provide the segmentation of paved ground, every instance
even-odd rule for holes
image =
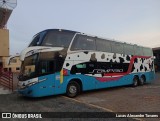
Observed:
[[[151,84],[146,84],[148,85],[141,86],[134,88],[127,86],[129,87],[123,87],[107,89],[100,90],[96,91],[86,92],[82,94],[76,98],[75,99],[81,102],[98,106],[105,108],[107,110],[109,110],[115,112],[160,112],[160,73],[156,73],[156,80]],[[146,118],[145,120],[147,120]],[[149,118],[148,120],[150,120]]]
[[[137,88],[128,87],[124,87],[107,89],[89,92],[84,93],[79,96],[76,98],[75,99],[80,101],[83,102],[84,102],[97,105],[103,107],[105,107],[111,110],[121,112],[131,111],[132,112],[137,112],[141,111],[142,112],[148,111],[152,112],[156,112],[160,111],[160,80],[158,80],[153,83],[155,84],[149,84],[142,87],[143,86],[135,87]]]
[[[81,103],[74,101],[64,97],[65,96],[55,96],[39,98],[29,98],[23,97],[19,95],[16,93],[12,94],[4,95],[0,95],[0,112],[40,112],[38,111],[47,112],[105,112],[105,110],[91,106]],[[63,120],[76,120],[81,121],[86,120],[97,121],[106,120],[106,119],[101,118],[103,119],[60,119]],[[136,119],[121,119],[119,120],[122,121],[133,121]],[[107,118],[107,120],[112,121],[113,120],[118,121],[119,119],[111,119]],[[46,119],[49,120],[56,120],[54,119]],[[24,119],[27,120],[29,119]],[[6,120],[8,121],[8,119]],[[12,120],[14,120],[13,118]],[[60,120],[59,118],[58,120]]]
[[[46,112],[100,112],[152,112],[160,112],[160,73],[156,73],[157,77],[155,81],[151,84],[146,85],[134,88],[130,87],[122,87],[106,89],[94,91],[85,92],[73,99],[68,98],[64,96],[58,95],[60,96],[55,96],[40,98],[33,99],[31,98],[27,98],[23,97],[16,93],[4,95],[0,95],[0,112],[12,112],[10,111],[17,112],[19,111],[22,112],[43,111]],[[102,119],[88,119],[91,120],[95,121],[108,120],[112,121],[114,120],[131,121],[137,119],[127,119],[123,118],[119,119],[116,118],[112,119],[104,119],[100,118]],[[157,120],[158,121],[158,119],[150,119],[146,118],[148,119],[143,119],[141,120],[149,121],[153,121]],[[60,119],[63,120],[89,120],[87,119]],[[16,85],[16,80],[14,83],[15,87]],[[56,120],[54,119],[46,119],[49,120]]]
[[[3,88],[0,84],[0,94],[8,94],[13,93],[11,91],[4,87]]]

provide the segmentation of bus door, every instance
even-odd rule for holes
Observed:
[[[58,57],[57,57],[55,61],[55,72],[54,76],[56,77],[54,77],[55,83],[55,94],[60,94],[65,93],[66,89],[66,84],[65,80],[66,76],[63,74],[64,72],[63,66],[64,62],[64,58]],[[67,69],[66,71],[68,72]],[[68,78],[68,75],[67,76]]]
[[[50,94],[54,94],[55,90],[55,73],[54,75],[55,71],[55,60],[41,60],[39,63],[39,68],[38,66],[39,70],[38,68],[39,74],[39,78],[38,76],[39,84],[40,88],[43,88],[44,91],[46,91],[46,93]]]

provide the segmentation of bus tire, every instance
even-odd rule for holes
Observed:
[[[138,85],[139,80],[137,76],[136,75],[133,79],[133,84],[132,85],[133,87],[137,87]]]
[[[139,83],[140,86],[143,86],[145,82],[145,76],[143,74],[140,78]]]
[[[71,98],[75,97],[79,94],[80,90],[80,86],[77,82],[73,81],[71,83],[70,81],[67,87],[66,95]]]

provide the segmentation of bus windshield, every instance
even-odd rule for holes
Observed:
[[[22,81],[23,81],[33,78],[40,76],[42,76],[55,73],[55,72],[59,72],[61,69],[63,65],[64,59],[65,58],[59,57],[59,56],[58,52],[50,51],[52,52],[45,52],[39,53],[26,57],[22,63],[21,70],[21,74],[19,76],[19,80]],[[55,63],[57,64],[55,67]]]
[[[53,30],[47,31],[48,30],[41,32],[33,37],[33,39],[30,45],[28,46],[44,46],[57,47],[61,47],[68,48],[71,41],[75,33],[71,32],[63,31],[57,31]]]
[[[27,56],[22,64],[21,71],[21,73],[24,74],[20,76],[26,79],[30,79],[29,78],[37,76],[36,75],[36,63],[38,58],[38,54],[33,54],[35,55],[32,55],[28,57]]]

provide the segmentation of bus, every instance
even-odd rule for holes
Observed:
[[[75,97],[83,91],[114,87],[127,85],[131,85],[134,87],[147,83],[151,83],[154,78],[155,73],[154,68],[154,60],[152,50],[151,48],[144,47],[133,44],[103,38],[79,32],[67,30],[57,29],[49,29],[38,33],[33,38],[33,39],[27,48],[22,51],[20,55],[20,59],[22,62],[20,75],[18,77],[19,80],[18,85],[18,92],[23,95],[30,97],[40,97],[52,95],[65,94],[69,97]]]

